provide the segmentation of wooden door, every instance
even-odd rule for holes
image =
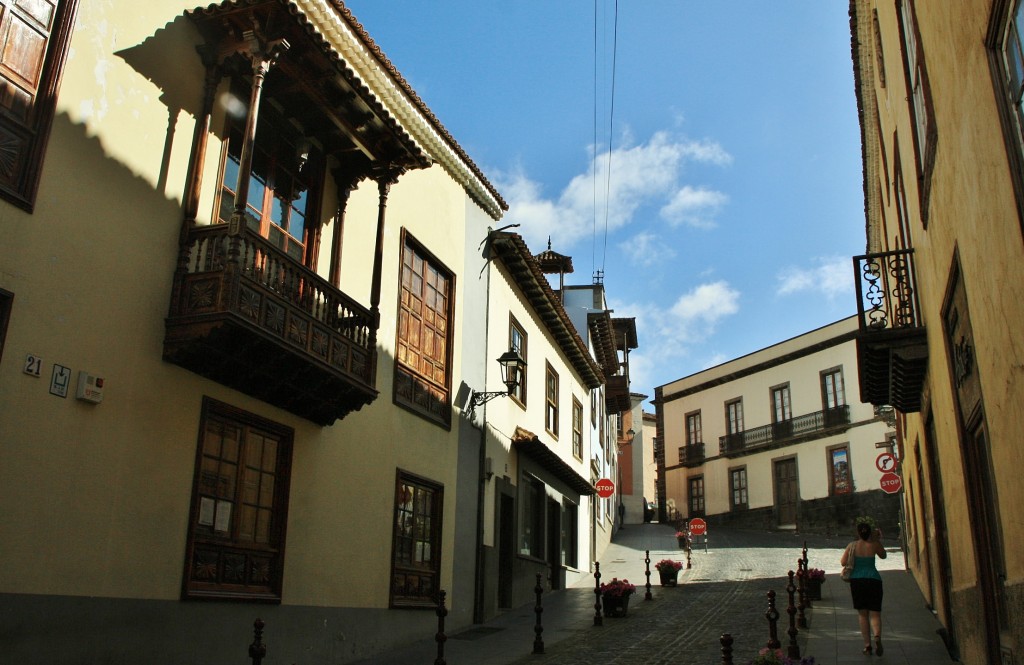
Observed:
[[[775,500],[778,526],[795,526],[797,521],[797,513],[799,497],[799,488],[797,475],[796,458],[779,460],[774,463],[775,489],[776,495]]]

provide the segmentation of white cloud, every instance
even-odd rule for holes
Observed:
[[[809,268],[789,267],[778,275],[779,295],[789,295],[804,292],[814,292],[822,294],[830,301],[851,294],[853,290],[853,273],[849,257],[825,257],[816,259],[817,266]]]
[[[696,188],[686,185],[675,193],[671,200],[661,210],[661,216],[667,220],[675,226],[684,224],[700,228],[714,228],[713,215],[728,202],[728,197],[720,192],[701,187]]]
[[[723,195],[706,189],[680,185],[679,180],[687,163],[706,163],[722,166],[731,163],[732,157],[717,143],[708,139],[696,141],[676,137],[663,130],[654,134],[647,143],[635,145],[629,142],[610,152],[592,149],[587,171],[574,176],[558,197],[546,197],[537,183],[521,170],[496,174],[494,180],[510,208],[503,221],[520,224],[520,232],[530,246],[540,246],[551,236],[561,252],[589,236],[595,228],[612,231],[632,223],[642,206],[657,206],[670,211],[669,221],[679,223],[707,220],[698,213],[709,214],[728,199]]]
[[[635,317],[640,345],[630,356],[630,369],[631,383],[640,392],[653,390],[655,380],[662,380],[666,369],[686,358],[694,346],[711,337],[722,320],[739,312],[740,293],[723,280],[702,284],[679,296],[673,305],[666,309],[650,303],[612,303],[616,316]]]
[[[659,235],[649,232],[641,232],[627,241],[620,243],[619,246],[628,257],[636,264],[642,267],[651,266],[661,261],[673,258],[677,253],[664,243]]]

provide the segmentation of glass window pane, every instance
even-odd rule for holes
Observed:
[[[262,211],[263,207],[263,203],[266,191],[266,185],[264,180],[259,176],[253,173],[250,176],[249,188],[247,200],[248,205],[253,209],[257,211]]]

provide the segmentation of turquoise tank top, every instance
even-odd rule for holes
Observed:
[[[881,577],[876,568],[874,555],[868,556],[858,556],[854,555],[854,567],[850,577],[853,579],[873,579],[881,581]]]

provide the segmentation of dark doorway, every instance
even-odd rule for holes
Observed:
[[[515,545],[515,505],[513,497],[505,495],[500,495],[498,583],[498,607],[503,608],[508,608],[512,606],[512,591],[514,575]]]
[[[549,498],[547,502],[547,558],[550,569],[550,580],[551,590],[561,589],[562,566],[561,547],[561,507],[559,503]]]
[[[795,526],[797,521],[797,512],[799,496],[799,488],[797,474],[796,458],[775,461],[774,467],[777,517],[777,525],[781,527],[786,526]]]

